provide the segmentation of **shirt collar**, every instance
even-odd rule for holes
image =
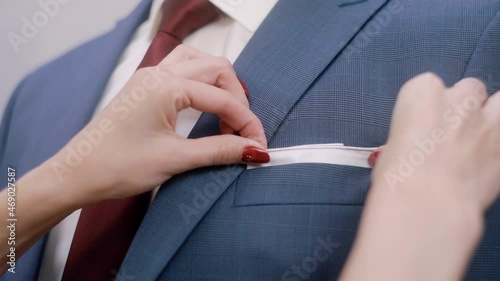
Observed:
[[[277,2],[279,0],[208,0],[224,13],[239,23],[251,32],[255,32]],[[152,5],[150,18],[155,18],[154,22],[159,22],[161,16],[160,12],[162,4],[166,0],[154,0]]]
[[[209,1],[230,17],[239,23],[251,32],[255,32],[277,2],[279,0],[211,0]]]

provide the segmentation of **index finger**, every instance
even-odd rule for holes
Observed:
[[[184,87],[182,102],[178,111],[190,107],[205,112],[216,114],[224,122],[237,132],[243,137],[252,139],[262,144],[263,148],[267,148],[267,142],[262,124],[258,117],[246,106],[233,95],[225,90],[196,81],[184,79],[181,79]]]

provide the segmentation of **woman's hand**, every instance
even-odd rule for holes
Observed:
[[[18,257],[37,240],[65,217],[81,207],[103,200],[131,196],[152,190],[174,175],[192,169],[205,166],[245,162],[269,162],[269,156],[264,150],[267,146],[265,135],[261,122],[250,110],[246,95],[246,89],[238,79],[230,63],[225,59],[211,56],[184,46],[179,46],[156,67],[146,68],[137,71],[111,103],[101,112],[58,153],[41,165],[28,173],[15,183],[18,187],[16,217],[20,220],[16,226],[16,253]],[[196,139],[186,139],[176,134],[175,128],[178,112],[189,107],[218,115],[221,120],[220,126],[222,135]],[[7,268],[6,260],[9,249],[1,247],[0,274]],[[0,194],[0,207],[7,210],[8,194],[5,188]],[[7,212],[0,212],[0,220],[7,221]],[[9,236],[6,228],[0,232],[0,237]]]
[[[260,150],[267,148],[266,138],[261,122],[250,110],[244,88],[237,77],[229,61],[225,58],[215,57],[182,45],[177,48],[157,66],[138,70],[111,103],[106,107],[59,153],[48,161],[59,179],[68,183],[83,181],[87,187],[70,190],[86,204],[104,199],[125,197],[149,191],[174,175],[197,167],[237,163],[247,161],[268,161],[268,155]],[[221,127],[222,135],[196,139],[187,139],[180,136],[175,132],[176,121],[178,112],[189,107],[202,111],[217,114],[221,119]]]
[[[376,186],[387,186],[394,192],[414,185],[419,188],[414,192],[447,200],[453,199],[463,207],[471,207],[483,213],[496,199],[500,191],[500,109],[500,94],[495,95],[488,99],[486,88],[481,81],[471,78],[464,79],[448,89],[441,79],[432,74],[425,74],[411,80],[403,86],[399,95],[392,121],[391,129],[387,145],[382,148],[374,169],[373,180]]]
[[[423,74],[407,82],[400,91],[393,115],[388,143],[381,150],[376,160],[371,187],[354,247],[340,280],[364,280],[368,277],[373,280],[460,280],[482,234],[483,217],[486,210],[496,199],[500,190],[500,93],[488,98],[485,86],[479,80],[468,78],[447,89],[441,79],[432,74]]]

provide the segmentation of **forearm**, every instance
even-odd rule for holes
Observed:
[[[0,220],[4,226],[0,228],[0,234],[3,245],[0,248],[0,273],[6,271],[9,266],[7,262],[10,258],[6,257],[14,250],[16,260],[33,244],[64,218],[80,207],[72,192],[65,192],[75,187],[69,176],[65,181],[60,181],[51,170],[50,166],[47,161],[46,163],[33,170],[20,179],[15,184],[15,197],[12,191],[8,195],[8,190],[4,189],[0,194]],[[12,203],[9,207],[9,197],[13,197],[15,201],[15,209],[12,208]],[[4,225],[10,226],[10,229]]]
[[[408,186],[409,190],[394,191],[384,186],[373,186],[362,220],[356,241],[348,261],[344,269],[341,280],[347,281],[368,280],[409,280],[460,280],[479,240],[482,232],[482,215],[479,209],[471,208],[464,204],[459,204],[451,200],[434,198],[434,200],[418,198],[411,188],[419,188]]]

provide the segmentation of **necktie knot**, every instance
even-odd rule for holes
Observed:
[[[156,65],[189,35],[196,30],[216,19],[218,15],[216,7],[207,0],[167,0],[163,3],[162,10],[162,19],[157,33],[143,60],[138,68],[152,66]]]
[[[214,20],[217,16],[218,12],[214,5],[206,0],[166,0],[162,7],[162,19],[158,31],[167,33],[181,41],[183,40],[193,32],[203,26]]]

